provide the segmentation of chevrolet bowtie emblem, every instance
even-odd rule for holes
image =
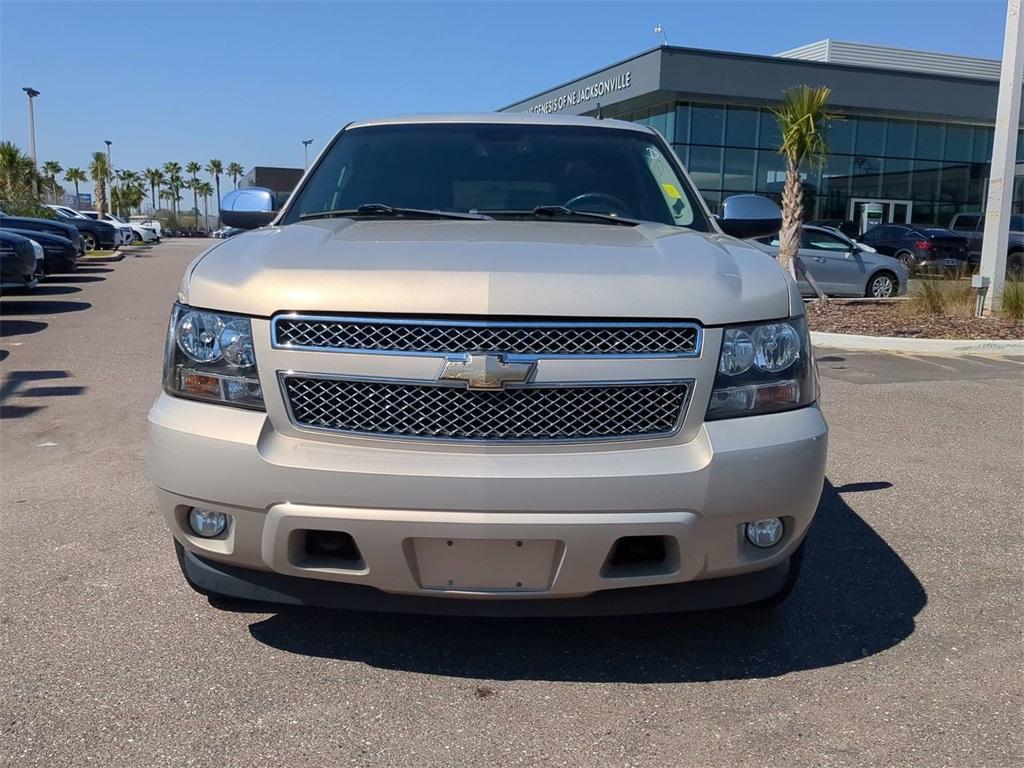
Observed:
[[[454,381],[465,382],[470,389],[501,389],[508,383],[521,383],[527,381],[535,366],[535,362],[507,362],[501,354],[471,354],[455,359],[448,358],[439,377],[440,381]]]

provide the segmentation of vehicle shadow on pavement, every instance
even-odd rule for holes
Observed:
[[[250,625],[250,632],[260,643],[292,653],[364,663],[379,668],[476,679],[656,683],[762,678],[840,664],[879,653],[901,642],[915,630],[915,617],[928,602],[923,586],[893,549],[844,502],[837,490],[827,480],[818,513],[810,532],[802,576],[789,600],[775,609],[751,607],[696,614],[582,619],[500,619],[450,618],[287,609]],[[863,490],[875,487],[875,483],[856,484]]]
[[[0,421],[23,417],[42,409],[46,405],[14,405],[10,402],[12,398],[33,398],[77,396],[85,392],[85,386],[51,383],[69,378],[71,374],[63,370],[40,370],[36,371],[14,371],[7,375],[0,384]]]
[[[99,282],[107,279],[103,275],[80,274],[79,272],[57,275],[48,275],[46,278],[46,284],[55,283],[63,284],[68,283],[80,283]]]
[[[83,311],[90,308],[93,304],[83,301],[60,301],[38,300],[31,297],[27,297],[23,300],[3,302],[0,306],[0,315],[47,315]]]
[[[0,338],[3,338],[36,333],[48,327],[48,323],[30,320],[17,320],[5,319],[0,321]]]

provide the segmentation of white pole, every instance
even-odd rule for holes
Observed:
[[[34,120],[33,95],[29,93],[28,100],[28,114],[30,145],[30,153],[33,164],[33,166],[37,166],[36,142]]]
[[[1024,62],[1024,30],[1021,23],[1021,0],[1008,0],[1008,4],[991,166],[989,181],[980,269],[980,275],[990,280],[985,302],[985,309],[990,312],[1000,310],[1005,278],[1008,238],[1016,161],[1016,146],[1020,120],[1022,77]]]

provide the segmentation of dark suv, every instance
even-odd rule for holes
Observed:
[[[969,266],[969,248],[967,238],[945,229],[895,224],[880,224],[867,230],[858,240],[872,247],[880,253],[897,258],[909,268],[913,266],[942,269],[961,269]]]
[[[970,260],[973,265],[980,264],[985,222],[985,216],[981,213],[958,213],[951,222],[950,229],[960,235],[966,237],[969,242]],[[1006,266],[1007,271],[1024,272],[1024,216],[1015,213],[1010,218]]]

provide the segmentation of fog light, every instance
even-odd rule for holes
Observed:
[[[202,508],[192,508],[188,518],[190,527],[195,534],[204,538],[212,538],[218,536],[226,529],[228,521],[228,515],[222,512],[215,511]]]
[[[784,526],[780,518],[768,518],[745,523],[745,534],[748,541],[755,546],[761,548],[767,548],[776,545],[782,538],[784,531]]]

